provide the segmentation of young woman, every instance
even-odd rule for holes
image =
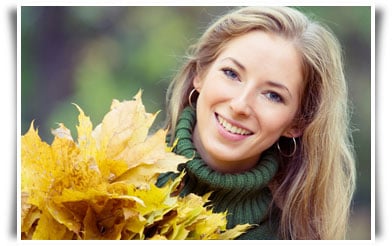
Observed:
[[[213,209],[217,212],[228,211],[228,227],[246,223],[256,225],[238,239],[344,239],[346,231],[355,181],[355,173],[347,101],[347,92],[339,43],[329,29],[309,19],[296,9],[285,7],[246,7],[237,9],[223,16],[208,28],[202,37],[191,49],[185,64],[170,85],[168,93],[168,123],[170,143],[176,142],[175,152],[193,159],[177,168],[187,171],[180,190],[181,194],[195,193],[201,195],[212,191],[210,198]],[[177,174],[161,174],[158,185],[162,185]]]

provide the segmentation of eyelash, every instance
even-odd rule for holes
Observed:
[[[266,93],[262,93],[267,97],[267,99],[273,102],[280,103],[284,103],[283,97],[280,94],[273,91],[267,91]],[[233,80],[241,81],[239,76],[237,72],[234,69],[230,68],[222,68],[222,71],[223,73],[228,79]],[[271,93],[274,97],[274,98],[271,97]]]
[[[232,80],[236,80],[240,81],[239,75],[238,74],[234,69],[230,68],[223,68],[222,71],[226,77]],[[233,77],[234,75],[235,77],[235,78]]]
[[[271,91],[266,92],[265,94],[269,100],[270,100],[277,103],[284,103],[284,101],[282,97],[282,95],[281,97],[278,93]],[[272,98],[271,96],[267,96],[272,94],[277,98]]]

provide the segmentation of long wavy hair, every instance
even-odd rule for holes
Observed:
[[[292,42],[302,57],[302,69],[305,86],[300,106],[295,118],[297,125],[304,133],[297,139],[298,150],[293,157],[281,157],[284,161],[270,186],[273,194],[273,207],[278,208],[280,221],[279,234],[282,239],[345,239],[356,178],[353,146],[349,121],[351,114],[348,101],[347,87],[343,70],[342,53],[340,44],[328,27],[308,17],[295,8],[283,7],[246,7],[233,10],[219,18],[206,30],[197,43],[191,46],[183,66],[169,86],[166,100],[168,113],[167,126],[170,131],[174,131],[180,113],[189,103],[188,97],[193,87],[193,80],[196,75],[203,76],[230,40],[254,30],[258,30],[278,35]],[[290,154],[290,149],[281,149]]]

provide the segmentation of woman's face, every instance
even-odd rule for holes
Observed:
[[[303,89],[300,57],[292,43],[279,36],[259,31],[254,31],[231,40],[203,76],[197,76],[193,82],[194,86],[199,93],[197,104],[197,121],[193,137],[195,145],[202,157],[212,169],[226,173],[234,173],[248,170],[256,165],[261,153],[275,143],[281,136],[294,137],[301,135],[300,131],[294,127],[294,120],[300,101],[300,95]]]

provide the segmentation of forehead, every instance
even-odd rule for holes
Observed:
[[[257,30],[249,32],[237,37],[235,37],[228,41],[221,49],[220,53],[217,57],[230,53],[237,54],[238,56],[249,57],[249,55],[256,56],[260,56],[285,60],[292,58],[291,61],[295,61],[296,63],[301,61],[299,53],[294,45],[294,42],[278,34],[272,33]]]
[[[253,31],[234,38],[225,44],[217,58],[217,60],[223,59],[228,56],[232,56],[250,67],[254,66],[260,68],[265,67],[277,72],[282,72],[281,69],[284,68],[286,72],[290,72],[295,74],[299,73],[302,78],[302,59],[300,54],[294,45],[294,42],[276,34],[259,31]]]

